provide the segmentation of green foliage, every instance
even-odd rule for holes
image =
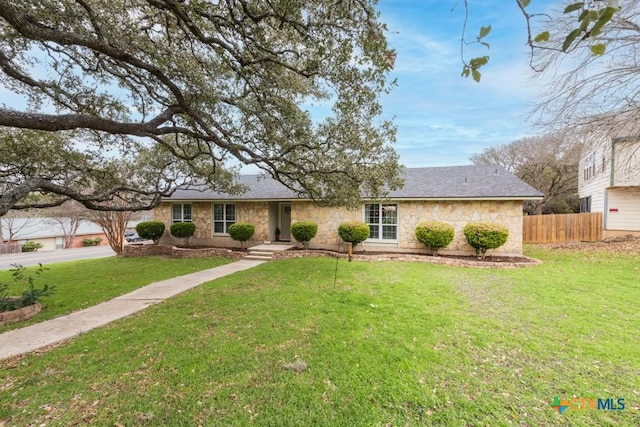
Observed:
[[[136,230],[139,236],[145,239],[153,240],[156,245],[162,236],[165,230],[165,223],[158,221],[147,221],[145,222],[141,222],[136,226]]]
[[[419,224],[415,229],[415,233],[417,240],[424,244],[428,248],[430,249],[433,255],[436,255],[439,249],[444,248],[452,242],[454,237],[454,228],[449,224],[439,221],[427,221]]]
[[[254,235],[255,231],[255,226],[249,223],[237,222],[228,227],[228,233],[232,239],[241,242],[241,246],[244,250],[244,243],[250,239]]]
[[[98,237],[94,239],[88,238],[84,238],[82,242],[83,246],[86,247],[97,246],[101,243],[103,239],[100,237]]]
[[[42,248],[44,246],[42,243],[36,242],[27,242],[23,244],[21,248],[22,252],[35,252]]]
[[[43,267],[41,263],[32,275],[27,273],[27,268],[19,264],[11,264],[14,268],[9,271],[11,271],[12,283],[0,283],[0,312],[14,310],[37,303],[42,301],[42,298],[47,297],[55,293],[57,287],[45,284],[41,287],[36,287],[36,281],[40,279],[42,273],[49,269]],[[9,297],[8,292],[9,285],[17,285],[22,286],[24,290],[20,296],[15,298]]]
[[[193,222],[179,222],[171,225],[170,229],[170,233],[173,237],[185,239],[185,243],[188,247],[189,243],[189,239],[195,234],[196,226]]]
[[[619,9],[618,7],[609,6],[598,9],[592,9],[590,4],[587,8],[584,2],[576,2],[567,6],[564,10],[564,14],[570,14],[576,12],[580,12],[577,20],[579,24],[577,28],[574,29],[566,36],[561,49],[566,52],[577,46],[583,40],[595,38],[602,33],[602,28],[610,21]],[[601,55],[605,53],[606,47],[602,42],[591,47],[592,55]]]
[[[308,249],[309,242],[312,238],[316,236],[318,228],[317,222],[309,221],[299,221],[291,225],[291,233],[296,240],[302,243],[305,249]]]
[[[365,223],[361,222],[344,222],[338,226],[338,233],[341,238],[346,242],[352,243],[354,247],[358,244],[364,241],[368,238],[370,234],[370,230],[369,226]]]
[[[464,234],[468,243],[473,247],[474,247],[479,257],[484,258],[487,250],[498,248],[506,243],[509,233],[507,228],[498,224],[486,222],[469,222],[464,228]]]
[[[481,78],[481,74],[479,71],[480,68],[485,65],[489,62],[489,56],[485,56],[480,57],[472,58],[469,62],[464,64],[462,74],[460,74],[464,77],[468,77],[471,75],[475,82],[480,82]]]
[[[602,43],[600,43],[592,46],[591,45],[591,50],[594,56],[596,56],[603,55],[606,51],[606,45]]]
[[[388,29],[379,17],[376,0],[351,2],[319,0],[291,1],[225,2],[215,1],[137,2],[114,1],[71,2],[39,1],[2,1],[1,51],[10,53],[10,63],[3,63],[3,87],[35,100],[28,108],[0,109],[0,121],[11,126],[52,131],[67,128],[93,140],[78,145],[71,136],[65,153],[88,157],[85,162],[57,161],[55,152],[39,150],[44,163],[29,161],[26,169],[38,179],[10,180],[9,190],[16,188],[14,181],[35,186],[23,192],[58,193],[96,206],[124,186],[137,205],[151,207],[159,197],[168,197],[179,183],[203,182],[219,190],[242,191],[235,183],[235,162],[253,160],[259,168],[293,188],[301,189],[306,197],[337,205],[360,206],[362,191],[376,197],[401,186],[399,158],[392,148],[396,130],[392,122],[381,116],[380,96],[392,89],[396,82],[390,77],[392,51],[387,42]],[[328,116],[315,121],[304,106],[305,102],[330,102]],[[144,145],[154,152],[165,150],[163,159],[138,155]],[[0,216],[16,197],[2,199],[7,190],[0,191]],[[22,170],[13,164],[5,165],[0,155],[3,170]],[[21,147],[15,154],[35,156]],[[38,114],[47,114],[47,120],[38,120]],[[251,90],[238,83],[249,82]]]
[[[549,41],[550,37],[550,35],[549,31],[544,31],[540,33],[534,38],[534,41],[540,43]]]

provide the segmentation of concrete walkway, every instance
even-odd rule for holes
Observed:
[[[72,338],[80,334],[142,310],[152,305],[209,281],[260,265],[264,261],[242,260],[210,269],[153,283],[124,295],[86,309],[29,326],[0,334],[0,360],[28,352]]]

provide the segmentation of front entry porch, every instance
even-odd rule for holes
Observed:
[[[248,253],[243,259],[247,259],[267,261],[272,259],[275,252],[285,251],[290,249],[295,248],[295,245],[282,243],[274,243],[272,244],[263,244],[252,247],[248,249]]]
[[[269,241],[290,242],[291,240],[290,230],[291,224],[291,201],[286,201],[282,202],[269,202]]]

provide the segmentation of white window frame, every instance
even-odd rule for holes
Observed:
[[[237,207],[236,203],[212,203],[212,235],[228,235],[228,227],[236,222],[237,222]],[[216,220],[215,213],[216,205],[221,205],[222,207],[223,218],[221,221],[220,219]],[[233,206],[233,220],[227,218],[227,206]],[[224,231],[222,232],[217,232],[215,227],[216,223],[222,223]]]
[[[193,207],[191,203],[173,203],[171,209],[171,223],[174,224],[180,222],[193,222]],[[180,216],[178,217],[175,216],[175,208],[179,206],[180,208]],[[189,206],[189,211],[188,216],[185,216],[185,206]]]
[[[374,238],[370,237],[365,241],[371,242],[396,243],[399,241],[400,218],[399,205],[397,202],[373,202],[371,203],[366,203],[363,208],[363,220],[369,227],[374,226],[378,226],[378,237]],[[396,213],[395,218],[395,224],[391,223],[384,224],[383,219],[383,211],[385,207],[393,207]],[[378,205],[378,213],[379,223],[370,223],[368,216],[368,206],[372,205]],[[391,226],[395,227],[395,238],[384,238],[383,229],[384,231],[384,226]]]

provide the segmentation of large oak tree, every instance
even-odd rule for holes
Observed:
[[[374,0],[233,0],[205,1],[155,0],[3,0],[0,4],[0,84],[13,95],[0,106],[0,121],[3,155],[0,159],[0,216],[13,208],[56,205],[73,198],[91,209],[106,209],[115,197],[127,199],[127,208],[150,208],[181,185],[205,184],[220,190],[236,192],[234,163],[253,165],[304,196],[329,204],[356,205],[362,192],[375,196],[399,185],[397,156],[389,144],[394,141],[395,129],[391,123],[380,119],[379,95],[390,89],[388,77],[393,55],[386,42],[384,25],[379,22]],[[315,108],[313,119],[308,109]]]

